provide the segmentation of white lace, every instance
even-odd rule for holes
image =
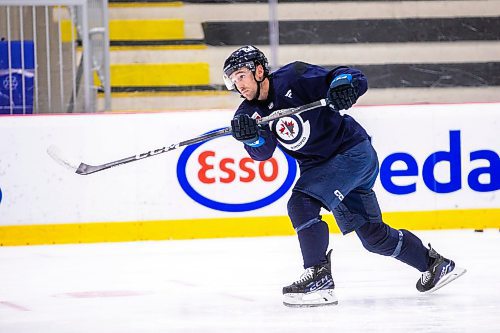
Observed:
[[[422,285],[424,285],[431,279],[432,275],[433,274],[429,271],[427,271],[422,274],[421,281]]]
[[[300,280],[295,281],[294,284],[299,284],[309,279],[313,278],[314,274],[314,267],[311,267],[306,269],[299,279]]]

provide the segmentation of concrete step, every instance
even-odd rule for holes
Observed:
[[[281,20],[300,20],[304,19],[323,20],[338,20],[396,18],[429,17],[457,17],[496,16],[500,14],[498,0],[441,0],[434,1],[428,0],[426,1],[306,1],[293,3],[279,2],[277,9],[277,17]],[[221,20],[230,21],[246,21],[251,20],[258,21],[268,18],[270,5],[266,2],[256,3],[228,3],[222,4],[206,3],[158,2],[144,3],[138,2],[128,3],[110,3],[109,8],[110,19],[145,18],[174,18],[181,17],[186,18],[187,22],[217,21]]]
[[[487,16],[491,17],[500,16],[500,1],[476,0],[451,1],[386,1],[316,2],[312,5],[306,1],[298,3],[278,3],[277,18],[281,20],[341,20],[374,19],[434,18],[469,17]],[[146,4],[138,3],[121,5],[113,4],[109,11],[110,19],[150,19],[183,18],[185,22],[185,32],[186,38],[203,39],[204,33],[200,23],[214,21],[260,21],[269,19],[269,5],[265,3],[236,3],[214,4],[176,3],[155,3]]]
[[[191,63],[152,63],[130,64],[116,64],[112,63],[110,67],[111,77],[111,87],[151,87],[207,85],[210,83],[209,78],[209,64],[201,62],[195,62]]]
[[[185,38],[184,29],[184,23],[183,19],[173,18],[161,19],[146,18],[142,19],[111,19],[109,22],[109,32],[111,41],[118,40],[127,40],[131,41],[140,40],[176,40]]]
[[[434,63],[496,62],[500,62],[500,42],[489,42],[451,42],[429,43],[368,44],[358,44],[336,45],[329,44],[317,45],[280,45],[278,52],[278,62],[279,66],[298,60],[319,65],[344,65],[394,64],[407,63],[411,64]],[[116,64],[127,63],[154,63],[163,62],[167,63],[188,62],[205,62],[210,64],[209,68],[210,84],[223,84],[222,75],[222,66],[224,61],[230,53],[236,49],[234,46],[225,46],[221,47],[209,46],[201,49],[163,49],[151,47],[143,50],[139,48],[131,49],[118,49],[111,53],[111,62]],[[271,52],[269,46],[261,46],[261,50],[269,56]]]
[[[156,19],[160,20],[182,18],[184,22],[184,39],[173,39],[167,46],[164,41],[154,45],[148,41],[146,45],[126,43],[112,46],[111,62],[117,66],[123,65],[120,82],[145,88],[151,83],[160,88],[176,88],[165,84],[168,80],[156,81],[160,77],[173,75],[152,69],[151,71],[133,70],[142,64],[179,63],[191,62],[208,64],[208,81],[195,79],[195,83],[184,82],[187,90],[196,85],[217,86],[215,91],[195,89],[195,91],[149,91],[113,93],[113,111],[201,109],[234,109],[240,102],[239,95],[222,90],[221,68],[224,60],[237,46],[207,46],[202,43],[205,37],[201,22],[228,21],[266,21],[269,17],[269,5],[265,3],[226,3],[222,4],[166,3],[155,2],[146,4],[110,4],[110,19],[115,20]],[[297,45],[280,45],[277,59],[270,59],[277,67],[296,60],[322,65],[368,65],[403,64],[500,63],[500,41],[433,42]],[[315,2],[313,6],[308,2],[294,3],[280,2],[278,6],[278,19],[283,21],[300,20],[319,20],[342,21],[348,20],[474,17],[500,17],[500,1],[458,1],[345,1]],[[359,101],[359,105],[425,103],[450,103],[499,101],[500,86],[483,86],[481,87],[417,88],[373,88]],[[268,45],[258,45],[267,55],[271,54]],[[135,76],[156,76],[152,81]],[[175,42],[190,41],[189,45],[171,44]],[[176,82],[187,75],[178,72],[179,77]],[[193,79],[198,74],[192,73],[188,76]],[[472,78],[476,73],[464,73]]]
[[[204,92],[150,93],[112,93],[112,112],[125,112],[170,110],[228,109],[235,110],[242,100],[237,93],[225,91]],[[369,89],[367,93],[359,99],[357,105],[415,104],[463,103],[486,102],[500,102],[500,87],[457,87],[453,88],[400,88],[378,89]],[[103,103],[102,97],[99,103]]]
[[[116,41],[128,41],[132,42],[137,41],[148,41],[179,40],[185,39],[184,28],[184,23],[183,19],[175,18],[171,18],[167,19],[117,19],[109,21],[109,37],[111,42]],[[76,35],[75,29],[71,30],[72,26],[70,20],[66,19],[61,22],[61,28],[62,40],[65,42],[71,41]]]
[[[203,91],[191,92],[188,91],[184,92],[158,92],[154,93],[148,92],[116,93],[112,93],[112,112],[135,112],[167,110],[189,110],[212,109],[227,109],[236,108],[240,101],[239,95],[226,91]],[[103,105],[103,99],[100,94],[99,102]]]

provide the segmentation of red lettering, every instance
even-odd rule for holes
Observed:
[[[265,182],[270,182],[276,179],[278,174],[278,164],[275,158],[273,157],[265,161],[260,162],[259,165],[259,174],[262,180],[267,181]],[[265,174],[265,164],[269,162],[272,165],[271,174],[272,175],[268,176]]]
[[[200,153],[198,157],[198,162],[200,166],[198,173],[198,179],[205,184],[212,184],[218,181],[226,184],[234,182],[237,176],[240,182],[247,183],[254,181],[257,176],[257,172],[254,168],[256,161],[248,157],[242,158],[239,162],[232,158],[223,158],[218,162],[211,158],[216,158],[216,152],[209,150]],[[258,175],[264,182],[273,182],[278,176],[279,168],[277,160],[274,157],[258,163]]]
[[[210,170],[214,169],[214,166],[207,163],[207,161],[206,161],[208,157],[213,157],[215,156],[215,152],[211,151],[206,151],[202,153],[198,156],[198,161],[201,167],[199,171],[198,172],[198,177],[201,182],[206,184],[210,184],[215,182],[215,178],[208,178],[206,174],[208,170]]]
[[[223,183],[230,183],[234,181],[235,179],[235,171],[234,171],[226,166],[229,164],[234,164],[234,159],[230,158],[223,158],[220,163],[220,167],[221,171],[226,173],[228,177],[220,177],[220,181]]]
[[[242,159],[241,159],[239,163],[239,166],[241,170],[247,173],[247,176],[243,177],[244,176],[240,176],[239,178],[241,182],[250,182],[255,179],[255,171],[251,168],[246,165],[249,163],[253,164],[254,163],[253,159],[249,158],[250,157],[246,157]]]

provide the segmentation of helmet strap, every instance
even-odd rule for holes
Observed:
[[[263,77],[262,80],[257,80],[256,76],[255,75],[255,71],[253,74],[255,80],[257,84],[257,91],[255,96],[253,100],[251,101],[258,101],[260,96],[261,88],[261,84],[266,78],[266,76]]]

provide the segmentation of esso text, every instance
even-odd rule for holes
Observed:
[[[225,157],[221,158],[217,156],[215,151],[207,150],[200,153],[197,160],[199,165],[198,178],[203,184],[211,184],[218,183],[227,184],[236,182],[249,183],[257,179],[266,182],[271,182],[277,179],[279,172],[279,168],[277,160],[273,157],[265,161],[255,161],[249,157],[244,157],[239,160],[231,157]]]

